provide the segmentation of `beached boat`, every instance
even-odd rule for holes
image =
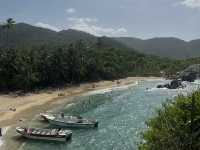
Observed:
[[[57,141],[64,142],[70,140],[72,136],[72,132],[70,130],[54,129],[45,129],[31,128],[17,127],[16,130],[16,132],[27,138],[32,139],[40,140]]]
[[[80,128],[93,128],[98,127],[98,121],[96,120],[94,120],[83,118],[79,116],[69,116],[62,114],[64,113],[58,114],[47,114],[43,113],[39,115],[41,116],[41,117],[49,122],[50,124],[63,127]]]

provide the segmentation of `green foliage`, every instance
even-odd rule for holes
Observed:
[[[179,61],[177,60],[163,59],[153,56],[144,55],[129,49],[120,49],[108,47],[104,45],[103,40],[100,47],[100,44],[89,45],[83,41],[79,41],[68,46],[60,45],[47,45],[25,48],[8,48],[0,49],[0,90],[14,90],[19,89],[26,90],[30,90],[35,88],[51,86],[58,86],[70,83],[78,83],[87,81],[106,80],[115,79],[130,76],[160,76],[160,70],[164,71],[169,74],[173,74],[180,70],[181,70],[193,63],[198,63],[200,59],[194,59]]]
[[[148,129],[144,132],[143,136],[144,142],[140,144],[139,149],[142,150],[199,150],[200,148],[200,144],[199,146],[200,140],[200,91],[196,91],[198,92],[195,92],[191,95],[186,97],[182,96],[179,96],[174,100],[166,102],[161,109],[157,111],[157,116],[151,119],[147,122]]]

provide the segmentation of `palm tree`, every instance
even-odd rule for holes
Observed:
[[[4,23],[0,22],[0,41],[3,42],[3,24]],[[0,43],[0,45],[1,47],[2,43]]]
[[[12,28],[13,28],[15,24],[15,20],[14,22],[13,18],[9,18],[5,21],[7,22],[2,26],[3,28],[6,32],[6,42],[8,42],[8,31]]]

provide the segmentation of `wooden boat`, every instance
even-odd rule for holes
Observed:
[[[31,128],[17,127],[16,130],[16,132],[20,134],[24,137],[31,139],[42,140],[57,141],[64,142],[70,140],[72,136],[72,132],[70,130],[54,129],[45,129]]]
[[[39,115],[41,116],[41,117],[49,122],[50,124],[63,127],[78,128],[94,128],[98,127],[98,121],[96,120],[94,120],[83,118],[79,116],[69,116],[62,114],[64,113],[58,114],[47,114],[43,113]]]

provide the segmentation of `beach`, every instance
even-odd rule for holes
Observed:
[[[0,126],[9,126],[15,124],[16,124],[21,121],[26,121],[26,120],[31,118],[38,113],[46,111],[50,109],[55,105],[58,104],[56,105],[62,104],[62,100],[65,99],[65,104],[67,100],[68,101],[70,102],[74,96],[79,96],[82,94],[86,94],[87,92],[91,92],[101,90],[107,90],[121,86],[124,86],[136,83],[138,81],[149,79],[156,79],[156,77],[130,77],[122,79],[111,81],[103,81],[90,83],[86,83],[82,84],[59,89],[43,90],[38,93],[28,93],[23,96],[16,96],[11,94],[7,95],[0,95]]]

